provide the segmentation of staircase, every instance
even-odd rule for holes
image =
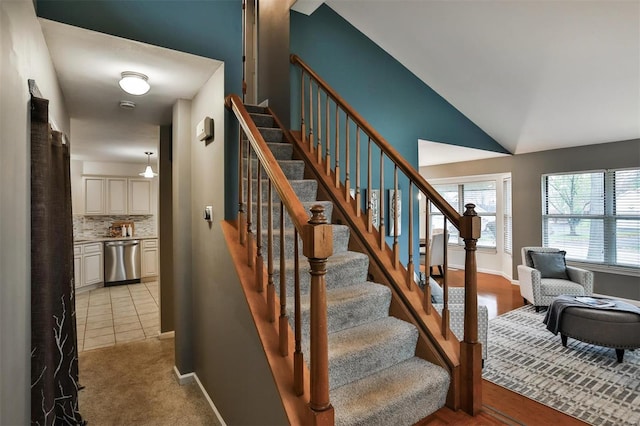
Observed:
[[[335,425],[412,425],[444,406],[450,382],[449,373],[444,369],[415,356],[418,331],[413,325],[389,315],[391,292],[386,286],[368,281],[369,257],[365,254],[349,250],[350,229],[345,225],[332,224],[333,252],[327,260],[326,285],[330,400],[335,412]],[[283,132],[265,108],[247,105],[245,107],[304,207],[309,212],[312,206],[321,205],[327,218],[331,219],[333,202],[317,200],[318,183],[314,180],[305,179],[305,161],[294,159],[292,145],[286,142]],[[299,279],[302,334],[302,349],[305,361],[309,361],[310,299],[310,273],[309,263],[300,249],[295,253],[292,222],[285,213],[284,282],[280,282],[280,238],[273,238],[273,281],[278,295],[283,284],[287,295],[294,295],[294,262],[297,255],[300,267]],[[242,161],[243,169],[247,169],[247,161],[251,161],[251,208],[254,213],[260,209],[263,219],[260,231],[256,230],[256,222],[252,221],[252,232],[261,232],[262,252],[267,253],[268,229],[268,186],[264,178],[261,187],[261,205],[258,207],[258,161],[253,155],[249,160],[244,152]],[[279,229],[280,205],[278,196],[274,191],[272,198],[273,229]],[[287,307],[292,329],[294,314],[292,303]],[[243,187],[244,200],[248,189],[247,180],[244,176]]]

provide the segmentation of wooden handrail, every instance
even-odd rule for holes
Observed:
[[[303,69],[305,73],[312,77],[320,87],[324,89],[325,93],[345,111],[351,120],[355,122],[379,147],[385,155],[391,159],[405,174],[409,179],[413,181],[416,187],[425,194],[431,201],[457,229],[460,229],[461,216],[403,157],[372,127],[364,120],[360,114],[356,111],[300,58],[295,54],[290,54],[290,62],[299,66]]]
[[[307,224],[309,217],[303,205],[299,200],[290,184],[258,129],[247,111],[238,95],[232,94],[226,97],[225,102],[226,106],[233,111],[252,146],[259,160],[267,174],[290,216],[296,228],[303,233]]]
[[[330,426],[334,424],[334,410],[331,404],[329,391],[327,311],[326,290],[326,271],[327,259],[333,252],[332,228],[324,214],[324,207],[320,204],[312,206],[310,218],[277,161],[238,95],[230,94],[225,100],[225,104],[235,115],[257,157],[257,246],[255,266],[256,291],[262,291],[264,262],[261,240],[262,232],[262,199],[261,176],[263,170],[268,175],[267,262],[268,284],[267,290],[268,322],[275,323],[275,288],[273,278],[273,231],[272,192],[274,187],[280,198],[281,267],[284,266],[284,209],[294,224],[294,260],[295,340],[293,383],[297,395],[303,391],[303,356],[301,351],[300,297],[298,257],[298,232],[302,239],[303,254],[308,258],[310,267],[310,374],[309,381],[310,397],[308,406],[313,426]],[[282,356],[288,355],[287,346],[288,322],[286,318],[286,282],[282,267],[280,278],[280,298],[281,308],[279,349]],[[253,252],[251,230],[251,176],[252,164],[251,149],[247,151],[247,195],[248,213],[247,217],[248,241],[247,248],[248,266],[253,266]],[[240,187],[240,205],[243,205],[242,182]],[[273,115],[278,127],[284,130],[277,118]],[[310,120],[310,128],[314,121]]]
[[[296,55],[292,54],[289,59],[291,63],[301,68],[301,119],[304,120],[307,107],[304,101],[305,75],[308,75],[309,97],[312,98],[312,88],[315,84],[318,92],[323,91],[328,105],[330,99],[336,104],[335,168],[332,173],[329,167],[325,173],[327,178],[334,178],[335,189],[342,194],[335,194],[336,202],[345,204],[345,208],[357,218],[361,207],[358,196],[360,167],[359,132],[363,131],[380,149],[379,190],[385,189],[385,156],[391,161],[393,173],[393,190],[398,194],[398,170],[409,180],[410,218],[413,212],[413,191],[414,187],[444,215],[444,229],[449,224],[459,230],[459,234],[465,243],[465,276],[464,337],[459,345],[462,388],[460,399],[463,410],[475,415],[481,407],[481,347],[478,341],[476,244],[480,236],[481,221],[472,204],[467,205],[463,216],[441,196],[376,130],[316,73]],[[411,291],[414,282],[412,255],[413,241],[409,242],[409,262],[405,269],[400,267],[398,242],[399,228],[399,218],[394,208],[393,217],[388,218],[393,229],[393,251],[389,252],[393,269],[404,273],[403,282],[409,285],[407,291]],[[447,258],[445,249],[443,276],[444,298],[441,318],[440,331],[445,340],[450,340],[447,271]],[[349,122],[355,123],[356,133],[356,187],[355,204],[350,195],[351,190],[349,157],[351,142],[349,138]],[[368,250],[383,251],[388,250],[385,237],[384,198],[383,194],[378,201],[379,224],[377,234],[379,246]],[[338,119],[340,110],[345,114],[344,136],[345,140],[344,181],[341,182],[338,142],[339,132]],[[431,316],[431,303],[427,284],[424,294],[424,312]],[[320,149],[320,140],[317,148],[310,134],[309,144],[303,143],[301,149],[313,154],[315,148]],[[321,155],[313,155],[312,166],[320,170],[324,169]],[[308,110],[310,123],[314,123],[313,101],[311,98]],[[408,224],[410,240],[413,240],[413,220]],[[320,103],[318,103],[317,122],[322,123]],[[392,279],[389,284],[398,289],[400,281]],[[371,169],[370,146],[366,165]],[[372,235],[372,228],[369,224],[367,238]],[[367,178],[368,189],[372,189],[370,177]],[[388,200],[395,208],[396,198]],[[305,130],[302,126],[302,142],[305,137]],[[381,263],[381,257],[375,259]],[[418,317],[423,315],[415,311]],[[427,249],[426,258],[430,255]]]

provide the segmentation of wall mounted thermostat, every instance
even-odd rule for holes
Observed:
[[[208,222],[212,222],[213,218],[213,210],[212,206],[206,206],[204,210],[204,220]]]
[[[196,131],[197,136],[199,141],[205,141],[214,138],[214,122],[213,118],[209,117],[205,117],[204,119],[197,124]]]

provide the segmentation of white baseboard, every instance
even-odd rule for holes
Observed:
[[[269,107],[269,99],[266,99],[264,100],[258,104],[258,106],[263,107]]]
[[[217,408],[209,396],[199,379],[197,375],[194,372],[194,378],[199,387],[201,392],[208,402],[217,419],[222,426],[227,426],[224,420],[219,412]]]
[[[220,413],[203,386],[196,373],[181,374],[175,365],[174,366],[173,370],[178,383],[182,386],[196,382],[202,394],[205,398],[217,419],[222,426],[227,426],[225,422]]]
[[[174,338],[175,336],[175,331],[163,332],[158,331],[158,338],[161,340]]]
[[[173,366],[174,374],[176,377],[177,381],[180,385],[184,385],[192,383],[195,379],[195,373],[193,373],[181,374],[175,365]]]
[[[504,278],[512,283],[518,283],[512,280],[512,277],[502,271],[493,270],[489,269],[479,268],[478,267],[477,272],[500,276]],[[449,269],[456,270],[464,270],[464,265],[453,265],[449,264]]]

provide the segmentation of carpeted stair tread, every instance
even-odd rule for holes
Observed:
[[[250,115],[254,122],[257,127],[264,127],[268,128],[271,127],[275,127],[275,121],[272,115],[263,113],[250,113]]]
[[[418,335],[416,327],[411,324],[391,316],[387,317],[329,334],[329,384],[332,389],[362,378],[377,371],[387,368],[414,356]]]
[[[258,106],[259,105],[244,104],[245,107],[247,111],[251,114],[269,114],[269,113],[266,107]]]
[[[312,179],[302,179],[300,180],[288,180],[291,186],[296,195],[302,202],[315,201],[317,197],[317,181]],[[268,200],[268,183],[264,178],[261,185],[262,195],[262,199],[264,203]],[[252,201],[257,202],[257,193],[258,183],[257,179],[252,179]],[[280,198],[274,186],[272,186],[272,200],[279,202]],[[246,200],[247,183],[247,179],[243,177],[243,199]]]
[[[391,299],[391,292],[386,286],[371,282],[365,282],[334,289],[326,292],[327,302],[328,332],[331,333],[361,325],[369,321],[373,321],[387,317]],[[300,296],[301,308],[301,324],[303,336],[308,336],[310,321],[310,298],[308,294]],[[293,318],[294,311],[293,306],[289,306],[288,318]]]
[[[278,163],[280,166],[287,179],[296,180],[300,180],[304,179],[304,171],[305,165],[303,160],[278,160]],[[251,167],[252,179],[257,178],[258,162],[256,158],[255,160],[251,160]],[[243,161],[244,172],[246,176],[247,161],[246,157]],[[268,175],[267,174],[263,167],[262,169],[262,178],[266,179]]]
[[[273,154],[276,160],[291,160],[293,153],[293,145],[289,143],[275,142],[267,142],[267,145]],[[247,158],[246,148],[243,153],[243,159]],[[257,157],[252,151],[251,158],[255,160]]]
[[[340,225],[332,224],[333,232],[332,231],[333,242],[333,254],[345,252],[348,250],[348,245],[350,233],[350,228],[345,225]],[[285,227],[285,259],[293,257],[294,247],[294,233],[292,225],[291,227]],[[274,258],[279,260],[280,256],[280,236],[279,225],[276,231],[274,229],[273,242],[273,246]],[[268,231],[263,228],[262,234],[262,238],[266,243],[268,236]],[[302,255],[302,241],[299,234],[299,242],[298,246],[299,254]]]
[[[366,281],[369,263],[369,257],[359,252],[348,251],[330,256],[327,260],[327,272],[325,276],[327,290],[352,285],[352,284]],[[299,256],[300,276],[299,278],[300,282],[301,294],[308,294],[310,283],[309,263],[307,257]],[[287,295],[293,295],[294,283],[294,259],[286,259],[285,266],[285,274],[287,286]],[[280,273],[280,265],[278,261],[274,267],[274,279],[277,291],[279,291]]]
[[[341,387],[331,390],[330,395],[331,402],[335,410],[335,424],[341,426],[367,426],[412,425],[436,411],[444,406],[450,379],[448,373],[442,368],[416,357],[414,357],[393,366]]]
[[[279,128],[265,127],[257,127],[262,136],[265,142],[282,142],[284,139],[284,135],[283,131]]]

